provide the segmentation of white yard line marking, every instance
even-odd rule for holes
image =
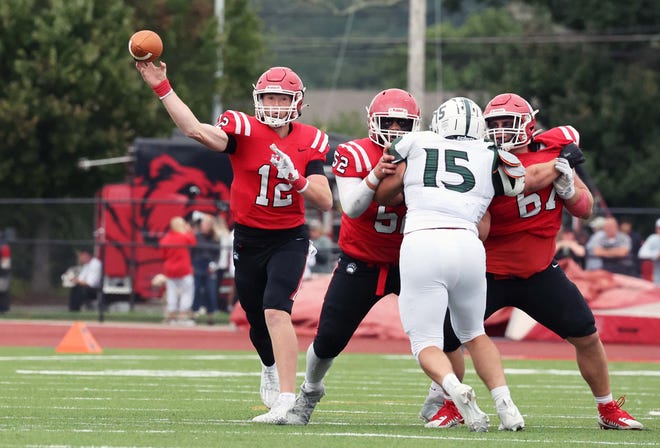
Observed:
[[[505,368],[504,370],[506,375],[545,375],[568,376],[579,376],[581,375],[578,369],[572,370],[548,369],[529,369]],[[637,376],[660,377],[660,370],[612,370],[608,373],[612,376]],[[404,369],[402,371],[418,373],[419,369]]]
[[[125,369],[123,370],[105,370],[93,371],[71,370],[17,370],[15,373],[29,375],[49,375],[72,376],[118,376],[141,377],[170,377],[193,378],[204,378],[261,376],[258,372],[252,373],[221,371],[187,370],[161,370]]]
[[[257,354],[237,355],[200,355],[178,356],[135,355],[95,355],[59,355],[37,356],[0,356],[0,362],[25,361],[58,361],[87,360],[91,361],[110,360],[169,360],[173,359],[190,360],[247,360],[258,359]]]
[[[493,438],[485,436],[480,437],[475,435],[470,437],[442,436],[437,435],[429,436],[375,433],[331,432],[326,433],[322,432],[314,432],[314,437],[352,437],[387,439],[411,439],[444,440],[459,441],[482,442],[489,444],[493,444]],[[570,440],[571,446],[582,445],[609,446],[659,446],[654,442],[650,442],[646,443],[642,442],[608,441],[588,441]],[[508,444],[519,443],[527,445],[532,444],[542,444],[547,443],[552,444],[556,444],[557,440],[535,439],[507,439]],[[303,432],[287,432],[285,436],[309,436],[309,433]],[[224,432],[224,434],[246,434],[246,432],[233,431],[231,432]],[[268,435],[280,435],[283,433],[271,433]],[[260,431],[260,435],[265,434]]]

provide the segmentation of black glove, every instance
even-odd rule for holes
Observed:
[[[559,157],[564,158],[568,161],[571,168],[581,164],[586,160],[584,155],[581,149],[574,143],[571,143],[564,146],[560,153]]]

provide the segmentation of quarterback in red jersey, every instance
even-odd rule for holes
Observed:
[[[393,173],[392,155],[384,154],[385,145],[401,135],[420,129],[420,109],[412,95],[403,90],[393,88],[378,92],[367,109],[368,121],[368,137],[347,142],[338,146],[334,155],[333,170],[336,177],[342,209],[341,225],[338,243],[341,253],[325,296],[314,341],[307,350],[305,379],[295,404],[287,419],[288,424],[307,425],[316,405],[325,393],[323,380],[334,360],[346,346],[357,328],[374,304],[388,293],[398,294],[400,287],[398,263],[403,221],[406,209],[404,205],[390,207],[380,206],[373,200],[376,187],[385,176]]]
[[[328,135],[311,126],[294,122],[301,114],[305,89],[299,76],[288,67],[272,67],[261,75],[254,86],[253,93],[255,116],[235,111],[225,111],[215,125],[201,123],[171,87],[166,75],[166,64],[161,61],[159,67],[150,62],[136,62],[136,68],[158,96],[176,125],[185,135],[198,141],[212,150],[229,154],[234,176],[231,188],[230,209],[234,219],[234,257],[236,292],[250,324],[250,338],[262,362],[261,399],[270,411],[252,420],[259,423],[284,424],[287,412],[294,406],[298,345],[290,314],[302,280],[309,247],[309,238],[305,224],[305,202],[326,212],[332,208],[332,194],[322,166],[328,149]]]
[[[573,167],[584,160],[579,149],[579,133],[570,126],[557,127],[535,135],[536,113],[525,99],[512,93],[497,95],[490,101],[484,111],[490,138],[516,155],[526,168],[550,161],[559,174],[551,183],[540,182],[516,197],[496,197],[489,206],[490,228],[485,242],[487,269],[487,302],[485,319],[501,308],[509,306],[518,308],[575,346],[577,363],[581,374],[589,386],[597,404],[599,426],[604,429],[642,429],[643,425],[621,408],[622,400],[614,401],[611,390],[606,355],[597,331],[593,314],[579,290],[567,277],[554,259],[556,237],[561,225],[562,211],[564,207],[574,216],[584,218],[590,216],[593,205],[593,197],[585,185],[574,172]],[[460,414],[456,418],[455,405],[445,397],[444,404],[431,419],[459,422]],[[460,345],[457,338],[445,339],[445,351],[456,351]],[[430,395],[421,411],[429,414],[434,399]]]

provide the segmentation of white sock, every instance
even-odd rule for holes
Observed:
[[[503,385],[505,386],[500,386],[495,388],[491,390],[491,396],[493,400],[496,404],[503,399],[512,402],[510,391],[507,385]],[[499,411],[504,409],[498,409]]]
[[[449,394],[456,387],[461,385],[461,383],[458,379],[454,373],[450,373],[443,378],[442,384],[442,388]]]
[[[609,403],[613,401],[613,396],[610,392],[610,394],[603,396],[598,397],[594,397],[597,404],[605,404]]]
[[[325,376],[329,370],[334,360],[334,358],[323,359],[318,357],[315,352],[312,344],[307,348],[306,359],[305,390],[309,392],[316,390],[320,390]]]
[[[439,385],[434,381],[432,381],[430,386],[429,389],[428,395],[434,397],[436,397],[444,394],[444,391],[440,385]]]
[[[441,398],[445,401],[451,401],[451,397],[445,392],[443,388],[434,381],[432,381],[428,392],[428,397],[435,400]]]

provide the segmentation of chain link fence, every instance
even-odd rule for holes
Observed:
[[[129,277],[149,263],[158,265],[157,242],[167,229],[171,217],[177,215],[190,219],[190,213],[199,208],[204,209],[207,213],[224,215],[230,223],[226,203],[215,201],[174,200],[116,199],[99,198],[27,199],[0,199],[0,241],[8,244],[11,250],[11,272],[10,293],[13,303],[25,305],[48,303],[56,303],[66,307],[68,291],[62,284],[61,276],[70,267],[76,264],[76,249],[88,248],[105,262],[104,272],[125,271]],[[653,224],[660,215],[660,208],[610,208],[609,212],[618,218],[633,217],[640,234],[645,237],[653,231]],[[323,249],[331,264],[336,260],[338,249],[336,244],[339,228],[339,212],[335,211],[325,216],[312,209],[309,218],[322,222],[331,235],[332,245]],[[120,253],[121,257],[108,258],[111,251]],[[144,292],[137,299],[149,299]],[[153,276],[153,270],[147,274]]]

